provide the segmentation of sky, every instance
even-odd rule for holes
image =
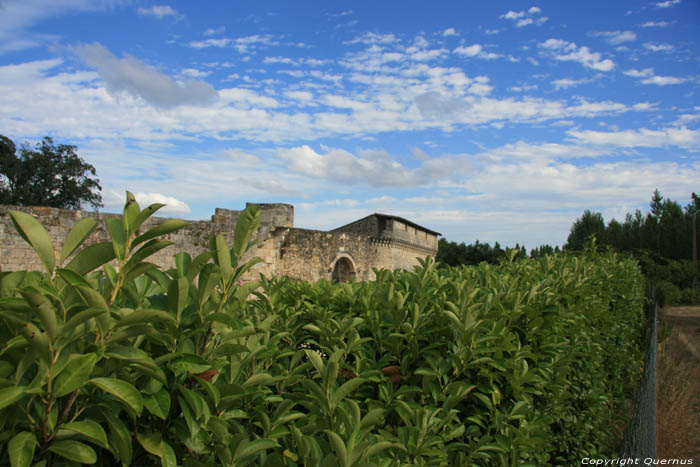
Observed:
[[[367,2],[288,1],[0,0],[0,132],[18,144],[35,144],[45,136],[78,147],[78,155],[97,169],[106,212],[119,212],[129,189],[142,205],[164,201],[163,215],[188,219],[209,219],[215,208],[242,209],[246,202],[291,203],[295,208],[295,227],[329,230],[376,212],[401,216],[459,242],[498,242],[503,246],[564,245],[573,221],[588,209],[619,220],[635,209],[646,211],[654,189],[686,206],[692,192],[700,193],[700,2],[696,0],[632,1],[398,1]]]

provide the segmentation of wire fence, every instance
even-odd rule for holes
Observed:
[[[652,284],[650,304],[648,312],[649,326],[646,343],[645,360],[645,366],[644,373],[637,392],[635,413],[632,421],[627,430],[625,442],[625,458],[635,458],[639,459],[650,458],[656,458],[656,391],[658,351],[657,318],[657,311],[658,305],[655,298],[654,288]]]

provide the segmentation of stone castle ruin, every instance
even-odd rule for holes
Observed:
[[[322,279],[340,281],[376,279],[373,269],[410,269],[418,263],[417,258],[436,257],[439,233],[397,216],[376,213],[330,231],[309,230],[294,227],[294,209],[291,204],[257,204],[261,207],[260,228],[254,237],[255,243],[244,259],[255,255],[263,260],[251,270],[247,279],[257,279],[259,273],[269,276],[288,276],[293,279],[315,281]],[[44,270],[36,252],[15,232],[8,210],[18,210],[34,215],[47,230],[57,252],[61,250],[63,241],[72,226],[85,216],[98,219],[98,227],[84,245],[110,240],[103,219],[120,215],[42,207],[0,206],[0,271],[29,270]],[[185,228],[164,237],[175,243],[146,259],[165,269],[174,267],[174,253],[187,251],[193,258],[208,249],[210,235],[222,234],[231,246],[239,211],[217,208],[210,221],[191,221]],[[166,220],[160,217],[151,217],[140,229],[145,230]]]

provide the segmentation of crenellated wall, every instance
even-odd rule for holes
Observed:
[[[376,276],[371,268],[410,269],[417,264],[416,257],[436,256],[437,248],[437,233],[420,229],[413,223],[403,220],[406,228],[391,216],[373,215],[329,232],[294,228],[294,207],[288,204],[258,204],[261,208],[261,225],[254,238],[255,243],[244,259],[256,256],[262,259],[245,278],[249,280],[256,279],[260,273],[267,275],[285,275],[300,280],[339,279],[373,280]],[[103,220],[120,215],[42,207],[26,207],[0,206],[0,271],[25,270],[42,270],[43,266],[35,252],[16,232],[8,212],[12,209],[26,212],[36,217],[48,231],[58,257],[64,241],[73,224],[86,217],[98,219],[98,226],[84,246],[110,240]],[[210,221],[192,221],[182,229],[164,237],[175,243],[150,257],[148,261],[167,269],[174,267],[174,254],[183,251],[188,252],[193,258],[207,250],[210,236],[220,234],[232,245],[236,224],[241,211],[217,208]],[[142,232],[168,219],[162,217],[152,217],[143,224]]]

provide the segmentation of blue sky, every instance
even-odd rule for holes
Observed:
[[[693,191],[700,192],[700,2],[687,0],[638,1],[436,2],[327,2],[315,1],[217,2],[113,0],[0,0],[0,132],[19,144],[51,136],[58,142],[77,145],[79,155],[97,168],[107,212],[118,212],[128,189],[143,203],[167,202],[164,214],[191,219],[207,219],[217,207],[241,209],[246,201],[294,203],[297,227],[330,229],[375,212],[400,215],[441,233],[451,241],[563,245],[572,222],[586,209],[601,211],[607,220],[648,205],[654,188],[685,205]]]

